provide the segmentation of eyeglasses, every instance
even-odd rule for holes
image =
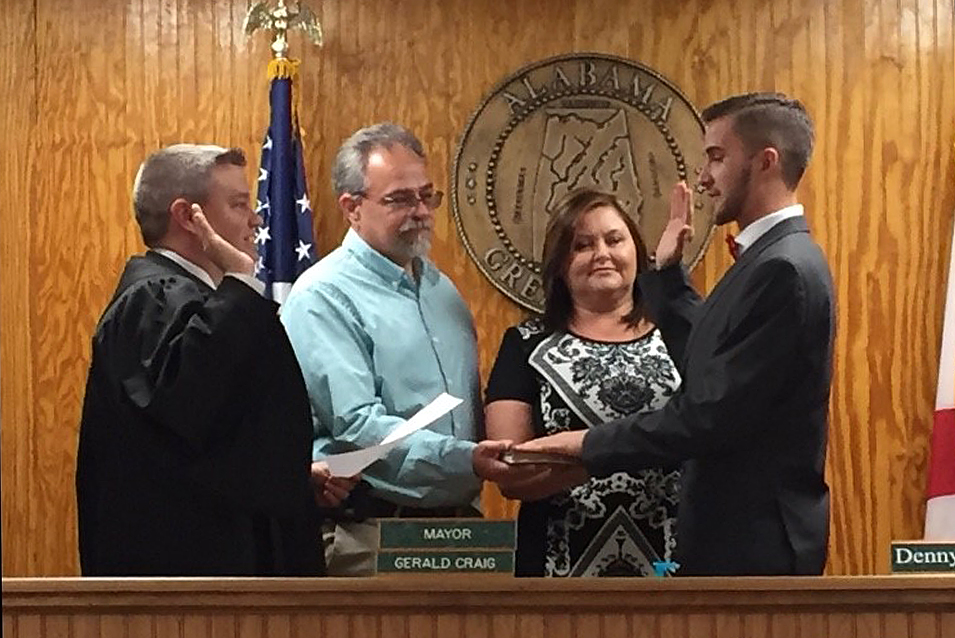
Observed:
[[[390,209],[395,212],[409,212],[417,208],[420,202],[430,211],[435,211],[443,201],[444,194],[441,190],[435,191],[428,190],[416,191],[409,189],[394,192],[382,197],[377,203]],[[352,194],[367,199],[367,193],[363,191],[358,191]]]

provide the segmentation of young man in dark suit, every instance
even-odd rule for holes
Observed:
[[[683,377],[683,386],[661,411],[632,416],[585,432],[568,432],[522,444],[518,449],[578,455],[591,475],[604,476],[619,471],[682,461],[683,473],[677,537],[680,575],[730,575],[821,574],[826,560],[830,498],[824,475],[834,322],[834,296],[829,269],[821,250],[811,237],[795,193],[814,145],[812,123],[802,104],[779,94],[746,94],[720,101],[704,110],[706,163],[699,184],[716,202],[716,224],[736,222],[741,232],[735,241],[738,258],[704,301],[693,289],[679,258],[692,230],[689,223],[692,206],[689,188],[680,183],[674,190],[669,223],[656,249],[656,270],[640,278],[650,314],[658,324]]]

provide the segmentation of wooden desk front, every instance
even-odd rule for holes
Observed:
[[[87,637],[119,638],[174,636],[182,638],[297,637],[501,637],[594,638],[655,636],[660,638],[743,637],[932,638],[955,637],[955,576],[894,576],[806,578],[724,578],[555,580],[449,575],[354,579],[2,579],[3,634],[5,638]]]

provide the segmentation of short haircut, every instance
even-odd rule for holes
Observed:
[[[814,129],[812,121],[803,104],[780,93],[750,93],[730,97],[709,106],[701,114],[705,124],[724,117],[732,117],[732,129],[740,138],[747,150],[754,152],[767,147],[775,148],[779,153],[783,181],[790,190],[795,190],[805,171],[812,153],[814,141]]]
[[[565,276],[579,220],[585,214],[598,207],[608,206],[616,210],[628,228],[636,248],[636,263],[638,275],[649,270],[649,260],[646,245],[635,221],[614,195],[589,188],[584,188],[571,192],[558,203],[546,231],[542,264],[542,274],[545,302],[542,320],[547,330],[565,330],[572,316],[574,304]],[[623,319],[628,325],[635,326],[644,315],[639,286],[635,281],[633,287],[633,309]]]
[[[145,244],[151,247],[157,245],[168,232],[171,204],[177,199],[182,198],[202,205],[208,197],[209,182],[213,168],[224,165],[246,166],[246,161],[243,151],[237,148],[229,149],[213,145],[175,144],[152,153],[141,165],[135,179],[132,193],[134,212]]]
[[[401,125],[387,122],[372,125],[361,129],[352,134],[342,145],[337,153],[332,172],[332,185],[337,198],[344,194],[364,194],[368,158],[372,151],[379,148],[390,148],[396,144],[403,146],[425,160],[426,158],[422,144],[414,134]]]

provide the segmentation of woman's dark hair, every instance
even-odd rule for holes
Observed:
[[[572,191],[559,203],[547,227],[543,253],[542,274],[545,302],[542,320],[547,330],[566,330],[573,312],[573,301],[565,280],[567,263],[568,264],[579,219],[585,214],[598,207],[608,206],[616,210],[628,228],[636,248],[637,276],[649,269],[649,260],[645,243],[635,221],[624,209],[622,205],[614,195],[589,188]],[[633,308],[622,320],[630,326],[635,326],[644,315],[639,288],[635,281],[633,288]]]

